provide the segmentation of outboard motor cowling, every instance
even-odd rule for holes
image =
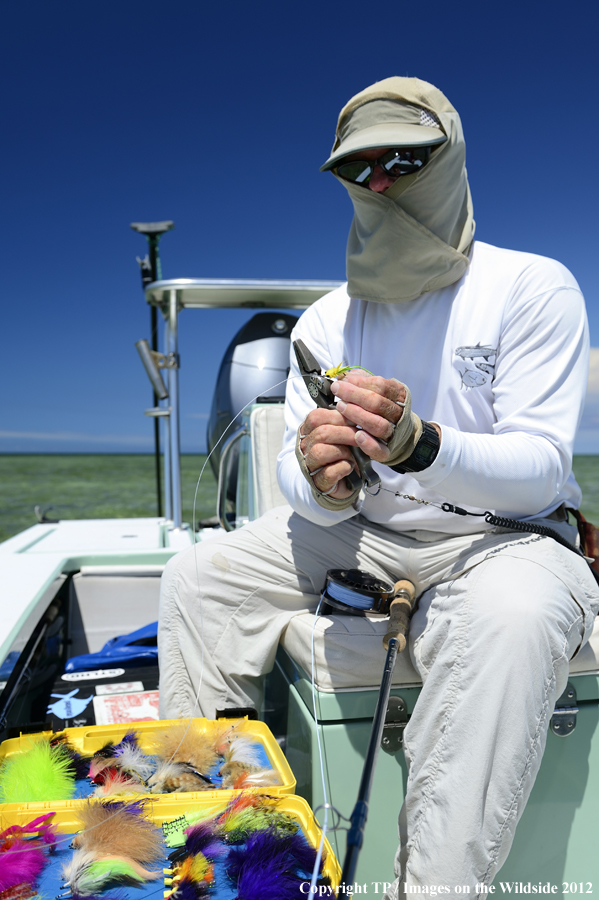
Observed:
[[[212,469],[217,479],[223,442],[217,446],[218,441],[236,416],[251,402],[284,402],[286,383],[289,368],[290,334],[297,321],[297,316],[285,313],[263,312],[255,315],[237,333],[227,349],[219,370],[207,431],[207,443],[209,453],[216,447],[210,458]],[[234,500],[237,471],[237,465],[233,458],[229,471],[229,484],[227,492],[229,499]],[[229,428],[229,434],[233,433],[235,426]]]

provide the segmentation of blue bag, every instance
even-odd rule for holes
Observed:
[[[120,665],[126,667],[157,664],[158,660],[157,635],[158,623],[154,622],[128,634],[115,637],[106,642],[100,651],[75,656],[68,660],[65,667],[65,672],[91,671],[103,668],[113,668]]]

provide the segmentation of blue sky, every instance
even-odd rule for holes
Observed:
[[[149,313],[142,296],[135,256],[145,254],[144,240],[129,229],[130,221],[173,219],[177,228],[161,242],[164,277],[298,278],[341,279],[351,210],[345,190],[318,169],[328,154],[339,109],[350,96],[371,82],[393,74],[418,76],[440,86],[460,112],[464,125],[478,239],[555,257],[571,268],[586,295],[593,345],[599,347],[597,111],[597,6],[590,2],[430,2],[392,5],[336,0],[211,4],[178,0],[106,0],[102,2],[25,0],[3,6],[1,17],[3,212],[1,222],[4,373],[0,452],[144,451],[151,449],[151,425],[142,412],[150,403],[148,385],[133,344],[149,334]],[[203,450],[205,428],[217,367],[231,335],[252,313],[237,311],[185,311],[181,317],[182,446],[185,451]],[[599,365],[578,449],[599,452]]]

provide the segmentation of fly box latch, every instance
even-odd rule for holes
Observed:
[[[575,688],[569,680],[566,689],[558,699],[550,723],[550,727],[554,734],[558,736],[563,737],[570,735],[574,730],[576,726],[578,708],[576,704],[577,700]]]
[[[391,696],[388,702],[381,742],[381,747],[386,753],[395,754],[401,749],[403,741],[403,733],[408,721],[407,708],[405,701],[401,697]]]

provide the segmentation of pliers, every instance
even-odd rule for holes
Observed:
[[[330,389],[334,380],[326,376],[313,355],[302,340],[293,340],[293,345],[301,375],[312,398],[319,408],[335,409],[335,396]],[[349,447],[359,467],[359,476],[354,470],[346,477],[350,489],[354,491],[361,487],[363,483],[368,487],[372,487],[380,483],[380,477],[372,468],[371,459],[357,447]]]

